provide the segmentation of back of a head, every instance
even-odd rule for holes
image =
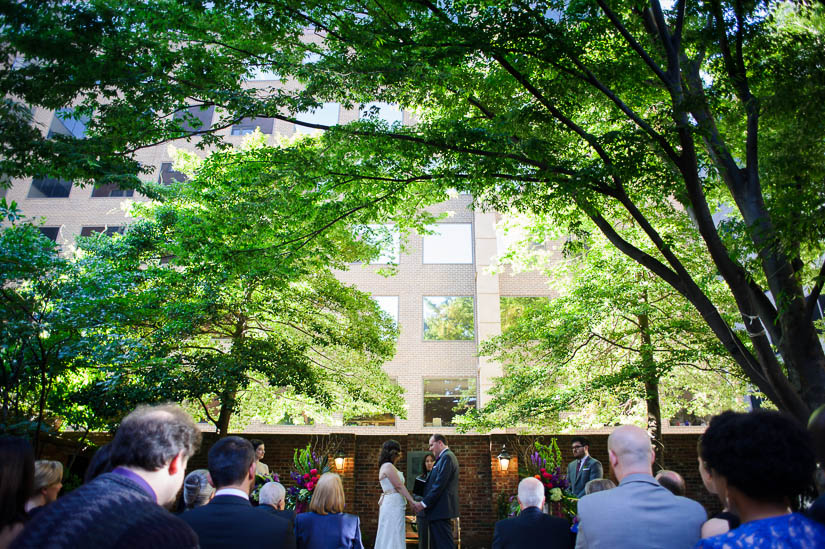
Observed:
[[[112,445],[110,443],[99,447],[92,457],[88,465],[84,475],[84,484],[88,483],[99,475],[109,472],[113,469],[110,460]]]
[[[392,463],[395,458],[401,451],[400,443],[391,439],[384,442],[379,457],[379,467],[385,463]]]
[[[440,442],[447,446],[447,440],[445,436],[441,434],[433,434],[431,438],[436,442]]]
[[[322,474],[314,490],[313,496],[310,503],[310,511],[323,515],[343,512],[345,507],[345,500],[342,482],[340,476],[334,473],[329,472]]]
[[[37,460],[35,464],[33,489],[32,490],[32,495],[35,495],[42,489],[61,482],[63,475],[63,466],[61,462],[49,460]]]
[[[523,508],[536,507],[540,508],[545,498],[545,492],[543,484],[537,479],[532,477],[527,477],[520,481],[518,488],[518,500]]]
[[[621,467],[626,470],[631,469],[643,470],[652,474],[652,447],[650,438],[647,432],[633,425],[624,425],[615,429],[608,438],[608,450],[614,453]]]
[[[25,439],[13,437],[0,437],[0,530],[11,524],[26,521],[25,505],[32,492],[34,473],[34,454],[31,444]]]
[[[165,404],[154,406],[140,406],[123,419],[111,444],[111,451],[109,461],[112,468],[123,465],[135,467],[149,471],[158,470],[174,458],[178,453],[183,452],[183,456],[187,459],[195,453],[200,445],[202,435],[189,414],[176,405]]]
[[[183,485],[183,498],[186,508],[190,509],[207,504],[215,490],[209,483],[207,475],[208,471],[205,469],[198,469],[189,473],[185,478]]]
[[[616,486],[612,480],[604,478],[595,479],[588,481],[585,485],[585,496],[590,494],[615,488]]]
[[[674,471],[666,470],[661,470],[656,474],[655,478],[659,484],[677,496],[684,496],[686,488],[684,480],[679,474]]]
[[[713,418],[702,438],[701,457],[709,468],[726,479],[729,486],[734,486],[747,496],[757,501],[780,502],[798,495],[809,487],[815,467],[815,459],[809,434],[798,421],[775,411],[758,410],[750,413],[725,412]]]
[[[229,436],[221,439],[212,446],[208,453],[208,469],[216,490],[228,486],[239,485],[247,478],[250,468],[255,460],[255,451],[249,440],[235,436]]]
[[[262,486],[259,493],[259,503],[262,505],[267,505],[276,506],[284,499],[286,494],[284,486],[278,482],[268,482]]]

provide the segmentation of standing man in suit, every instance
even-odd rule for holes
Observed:
[[[452,519],[459,516],[458,505],[458,490],[459,468],[457,459],[453,452],[448,448],[446,438],[439,434],[434,434],[429,440],[429,449],[436,457],[436,461],[426,483],[423,500],[414,504],[413,509],[418,516],[419,549],[455,549],[453,534]]]
[[[707,517],[705,510],[699,503],[672,493],[657,483],[652,474],[652,465],[655,457],[649,434],[636,426],[626,425],[615,429],[608,439],[609,460],[616,477],[621,483],[614,489],[589,494],[578,501],[579,527],[575,549],[594,548],[612,548],[631,547],[635,549],[686,549],[693,548],[700,538],[700,529]]]
[[[295,538],[289,521],[274,515],[262,508],[254,508],[249,501],[249,493],[255,482],[255,452],[252,445],[248,440],[235,436],[230,436],[221,439],[210,448],[208,455],[208,466],[210,481],[216,489],[215,495],[209,504],[188,511],[180,516],[198,534],[201,549],[218,549],[238,547],[249,547],[295,549]]]
[[[521,511],[518,516],[496,522],[492,549],[573,549],[573,538],[568,522],[564,519],[548,515],[541,512],[545,502],[545,489],[543,485],[537,478],[527,477],[520,482],[518,488],[518,500]]]
[[[603,478],[603,471],[602,464],[597,460],[589,455],[589,440],[585,437],[581,436],[577,436],[572,439],[572,451],[575,459],[569,463],[568,468],[567,477],[570,484],[570,491],[578,498],[585,496],[585,486],[590,480]]]

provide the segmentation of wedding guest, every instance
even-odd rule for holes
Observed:
[[[363,549],[361,537],[359,516],[344,513],[345,501],[343,486],[339,475],[330,472],[322,474],[319,480],[310,503],[309,512],[298,514],[296,518],[295,526],[298,549],[328,549],[333,547],[337,549]]]
[[[492,549],[573,549],[573,538],[568,522],[564,519],[547,515],[542,512],[545,501],[545,490],[543,485],[537,478],[529,477],[520,481],[518,488],[518,500],[521,511],[516,517],[505,519],[497,522],[495,526]]]
[[[209,483],[208,470],[204,469],[198,469],[189,473],[185,478],[183,486],[183,501],[186,510],[190,510],[207,504],[212,498],[215,492],[215,488]]]
[[[34,483],[32,494],[26,504],[26,512],[31,516],[33,510],[37,509],[56,500],[62,487],[63,470],[63,466],[61,462],[48,460],[39,460],[35,462]]]
[[[662,486],[666,488],[677,496],[685,496],[686,488],[684,479],[679,473],[669,470],[660,470],[655,477],[656,481]]]
[[[713,418],[702,439],[702,460],[706,463],[715,487],[721,492],[741,519],[742,525],[727,533],[701,540],[696,548],[758,547],[790,547],[825,548],[825,526],[797,513],[791,513],[790,501],[804,491],[810,482],[815,468],[815,459],[809,434],[798,422],[777,412],[760,410],[748,413],[725,412]]]
[[[825,475],[825,405],[822,405],[813,412],[809,420],[808,428],[814,443],[814,449],[819,466],[817,472],[817,477],[820,482]],[[819,496],[807,511],[808,516],[825,525],[825,483],[819,482],[817,487],[821,491]]]
[[[602,478],[600,479],[594,479],[588,482],[585,486],[585,495],[588,495],[594,493],[611,489],[616,487],[615,483],[609,479]]]
[[[265,443],[259,439],[251,439],[250,441],[252,444],[255,451],[255,466],[256,468],[255,475],[269,475],[270,471],[268,465],[267,465],[261,461],[265,455]]]
[[[699,471],[703,484],[708,492],[717,496],[723,507],[722,511],[716,514],[705,522],[702,526],[701,533],[702,538],[706,538],[711,537],[725,533],[736,528],[740,525],[739,517],[730,510],[727,505],[727,499],[715,486],[707,466],[701,458],[702,452],[702,437],[700,436],[697,444],[698,462]]]
[[[580,436],[572,437],[571,446],[572,453],[575,459],[569,463],[567,471],[567,477],[570,484],[570,490],[577,497],[581,498],[584,494],[585,484],[591,480],[603,477],[603,468],[601,463],[589,454],[589,441],[586,437]]]
[[[45,547],[52,549],[83,547],[102,549],[119,547],[142,548],[164,547],[185,549],[198,547],[197,535],[180,519],[162,507],[173,502],[182,485],[188,460],[196,451],[201,441],[201,433],[190,416],[176,405],[139,406],[123,419],[111,444],[110,462],[114,469],[97,477],[45,507],[28,523],[23,533],[15,542],[15,547],[37,549]]]
[[[609,462],[616,477],[620,483],[616,488],[588,495],[580,499],[578,505],[579,528],[576,543],[576,548],[592,548],[607,547],[643,549],[683,549],[691,548],[700,538],[700,529],[707,517],[705,510],[699,503],[673,494],[656,482],[651,471],[655,456],[650,437],[646,431],[633,425],[625,425],[615,429],[608,438],[608,450]]]
[[[112,448],[111,444],[106,444],[97,449],[97,450],[92,457],[84,475],[84,484],[88,483],[101,474],[110,472],[113,468],[109,460]]]
[[[262,486],[259,495],[259,507],[264,509],[274,515],[285,519],[289,521],[292,526],[294,524],[295,511],[285,509],[286,503],[285,498],[286,492],[284,486],[278,482],[268,482]],[[290,525],[291,530],[295,528]]]
[[[421,501],[423,498],[423,489],[435,463],[435,457],[431,452],[427,452],[422,460],[421,473],[416,477],[416,481],[413,492],[413,496],[416,501]]]
[[[11,437],[1,437],[0,442],[0,549],[5,549],[22,531],[27,518],[25,506],[34,484],[34,454],[30,443],[26,439]]]

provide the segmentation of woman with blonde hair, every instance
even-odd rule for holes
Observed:
[[[297,515],[295,521],[296,540],[298,549],[363,549],[361,538],[359,518],[354,515],[344,513],[345,500],[342,482],[339,475],[327,472],[321,476],[313,492],[308,512]]]
[[[34,482],[32,494],[27,501],[25,507],[26,512],[30,514],[33,510],[43,506],[56,500],[62,487],[63,467],[62,462],[49,460],[36,460],[34,466]]]

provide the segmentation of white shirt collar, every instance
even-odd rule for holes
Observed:
[[[443,453],[449,449],[448,447],[445,447],[438,455],[436,458],[436,459],[440,458],[440,457]]]
[[[216,491],[214,495],[215,497],[224,495],[229,496],[234,496],[243,498],[249,501],[249,495],[243,491],[238,489],[232,488],[223,488]]]

